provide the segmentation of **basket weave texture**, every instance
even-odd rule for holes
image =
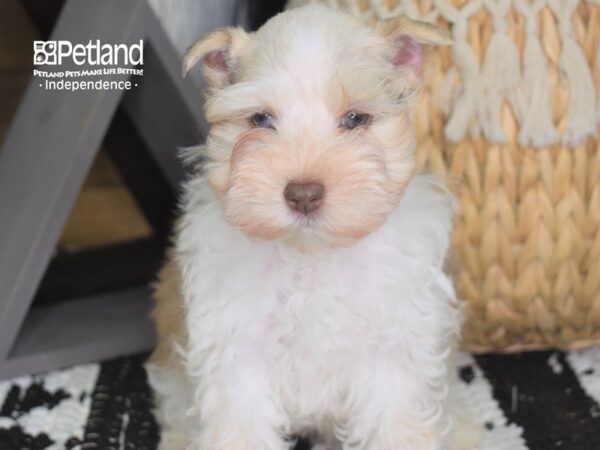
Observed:
[[[600,142],[597,128],[600,121],[600,0],[316,0],[347,10],[369,22],[403,13],[452,30],[454,47],[437,49],[432,59],[428,80],[415,111],[414,121],[418,138],[418,167],[432,171],[448,181],[459,200],[450,261],[458,294],[467,304],[463,335],[465,347],[472,351],[512,351],[550,347],[575,348],[600,342]],[[299,0],[292,4],[306,3],[311,0]]]

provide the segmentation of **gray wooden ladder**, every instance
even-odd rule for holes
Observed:
[[[134,126],[171,185],[176,189],[184,172],[176,155],[178,146],[199,142],[205,134],[200,93],[190,83],[181,78],[179,57],[146,0],[67,0],[52,33],[51,40],[69,40],[74,43],[86,43],[90,40],[111,43],[134,43],[144,38],[144,74],[132,90],[82,91],[73,92],[41,89],[39,78],[32,78],[11,125],[0,153],[0,379],[151,349],[155,334],[148,319],[150,304],[149,289],[144,287],[84,297],[31,309],[33,298],[54,251],[62,229],[117,107],[121,103]],[[59,69],[70,70],[83,68],[64,64]],[[130,76],[118,75],[110,80],[126,80]]]

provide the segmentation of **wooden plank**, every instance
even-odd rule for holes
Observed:
[[[0,254],[0,362],[8,354],[58,239],[59,235],[112,115],[122,95],[121,91],[52,91],[39,88],[39,79],[32,79],[11,126],[0,154],[0,236],[3,236]],[[118,1],[69,0],[63,9],[52,36],[53,40],[66,39],[75,42],[87,42],[91,39],[99,39],[105,42],[130,43],[143,38],[143,22],[146,5],[144,0]],[[82,66],[63,64],[60,69],[69,70],[86,68]],[[123,75],[112,79],[128,79]]]
[[[13,344],[76,196],[123,92],[119,91],[50,91],[41,89],[39,79],[32,79],[0,153],[0,235],[5,236],[0,253],[0,378],[149,349],[155,339],[147,315],[149,306],[147,289],[115,292],[32,309],[13,348]],[[191,83],[181,79],[179,58],[145,0],[118,1],[68,0],[50,39],[83,43],[96,39],[112,43],[132,43],[146,37],[145,76],[139,79],[138,88],[129,92],[124,102],[127,113],[173,187],[178,186],[184,174],[173,147],[196,145],[206,135],[206,125],[203,120],[201,94]],[[61,70],[85,69],[86,67],[63,64]],[[125,75],[110,80],[130,78]]]
[[[133,124],[132,118],[128,116],[123,105],[120,105],[115,114],[105,137],[104,147],[117,169],[122,179],[135,199],[137,206],[152,229],[155,235],[166,242],[171,234],[177,205],[176,187],[172,184],[177,182],[177,178],[183,176],[183,168],[181,162],[177,160],[175,156],[177,151],[175,146],[154,147],[155,151],[165,154],[176,163],[176,170],[169,181],[166,174],[168,171],[159,165],[156,158],[148,151],[147,144]],[[166,115],[166,110],[160,113]]]
[[[54,305],[33,308],[24,323],[17,342],[7,361],[0,365],[0,380],[28,373],[51,370],[70,365],[102,360],[113,357],[150,350],[155,342],[154,329],[148,317],[151,305],[149,288],[144,287],[80,298]]]
[[[181,73],[181,61],[175,49],[151,9],[149,6],[145,10],[145,31],[148,37],[145,48],[144,75],[137,80],[139,86],[125,95],[123,100],[124,108],[139,134],[159,165],[174,191],[178,191],[185,172],[178,154],[178,148],[197,145],[203,142],[206,136],[207,128],[202,109],[203,101],[201,91],[189,80],[183,79]]]
[[[152,10],[149,6],[146,10],[145,22],[146,32],[152,48],[153,48],[162,68],[165,70],[165,75],[175,88],[180,95],[180,99],[183,103],[186,110],[193,119],[195,123],[195,128],[200,136],[207,136],[208,126],[204,117],[203,106],[204,102],[202,93],[194,83],[188,78],[183,79],[181,71],[182,63],[181,59]]]

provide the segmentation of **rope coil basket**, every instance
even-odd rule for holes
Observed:
[[[463,330],[464,346],[471,351],[512,351],[553,347],[572,349],[600,342],[600,142],[598,131],[600,120],[600,0],[316,0],[344,9],[368,22],[403,14],[451,29],[454,47],[436,49],[427,81],[413,115],[419,144],[417,154],[418,166],[449,180],[460,203],[454,227],[451,259],[458,296],[466,301],[467,319]],[[290,6],[298,6],[312,0],[293,0]]]

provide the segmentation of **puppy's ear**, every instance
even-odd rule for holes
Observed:
[[[393,49],[392,56],[392,63],[399,68],[408,69],[412,71],[415,75],[420,76],[423,71],[426,53],[435,45],[452,45],[452,40],[448,31],[443,30],[425,22],[414,20],[404,16],[400,16],[381,21],[376,25],[376,31],[391,44]]]
[[[227,27],[213,31],[194,43],[187,51],[183,59],[182,72],[184,77],[191,68],[200,60],[202,60],[202,69],[203,75],[209,86],[216,88],[222,88],[234,82],[236,73],[239,69],[239,63],[240,57],[249,40],[249,34],[240,28]]]

